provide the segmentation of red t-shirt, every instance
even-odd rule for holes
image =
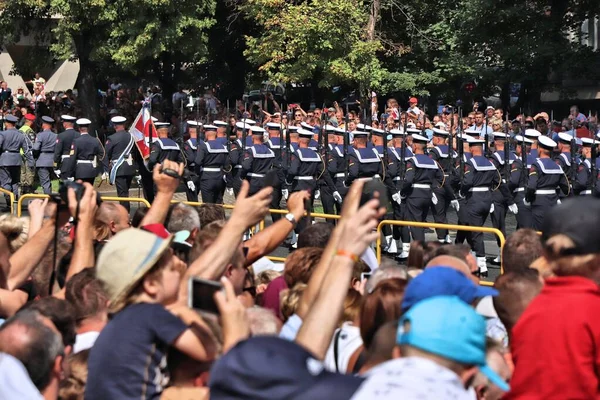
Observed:
[[[548,279],[541,293],[535,298],[522,315],[513,329],[510,345],[515,368],[510,384],[512,390],[503,399],[600,399],[600,288],[591,280],[581,277],[572,276],[552,278]]]

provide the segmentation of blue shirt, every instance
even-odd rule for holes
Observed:
[[[123,400],[158,399],[168,382],[166,357],[168,349],[187,328],[183,321],[165,309],[161,304],[141,303],[128,306],[114,316],[101,332],[91,350],[88,365],[88,377],[85,393],[85,399],[118,399]]]

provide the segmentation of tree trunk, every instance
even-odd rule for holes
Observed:
[[[381,7],[380,0],[373,0],[373,2],[371,5],[371,11],[367,27],[367,38],[370,42],[375,39],[375,34],[376,24],[379,17],[380,9]]]
[[[90,59],[91,47],[85,35],[74,38],[75,46],[80,66],[80,69],[77,81],[78,95],[78,101],[83,114],[91,120],[94,128],[98,129],[99,111],[96,78],[96,70],[94,62]]]

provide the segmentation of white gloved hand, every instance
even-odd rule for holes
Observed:
[[[531,206],[531,203],[527,201],[526,201],[525,197],[523,200],[524,205],[527,206]]]
[[[288,189],[282,189],[282,194],[283,198],[287,200],[289,196],[289,192]]]
[[[559,199],[557,199],[557,204],[560,204],[558,205],[562,204],[561,200]]]
[[[135,179],[138,185],[140,185],[142,181],[142,179],[141,175],[137,175],[136,177],[135,175]]]
[[[334,191],[336,192],[333,192],[333,197],[336,202],[341,204],[343,200],[339,192],[338,191]]]
[[[227,194],[231,196],[234,196],[234,192],[233,188],[227,188],[226,191]]]
[[[460,204],[458,200],[454,199],[456,200],[451,200],[450,205],[453,208],[458,212],[460,208]]]
[[[314,198],[315,200],[320,198],[321,192],[320,194],[320,190],[316,190],[315,193]]]
[[[490,214],[494,213],[495,209],[494,205],[492,202],[490,209]]]
[[[104,172],[101,177],[102,180],[108,180],[109,178],[109,176],[107,172]]]
[[[436,205],[438,204],[438,199],[436,195],[434,194],[436,193],[432,193],[432,197],[431,199],[433,204]]]
[[[396,202],[399,206],[400,205],[402,201],[401,197],[400,192],[399,192],[392,194],[392,200]]]
[[[515,215],[519,214],[518,213],[518,206],[515,204],[513,204],[508,206],[509,211]]]
[[[59,169],[55,169],[54,172],[57,177],[60,178],[61,172]]]
[[[223,180],[226,184],[227,183],[227,179],[226,175],[223,175]]]
[[[188,181],[187,183],[187,187],[193,192],[195,192],[196,188],[194,182],[192,181]]]
[[[67,178],[67,181],[72,182],[74,182],[75,178],[74,180],[74,177],[71,177]]]

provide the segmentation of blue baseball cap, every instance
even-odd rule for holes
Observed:
[[[475,312],[471,307],[455,296],[436,296],[424,300],[414,305],[400,320],[397,338],[397,343],[401,345],[407,345],[465,365],[474,365],[495,385],[504,391],[509,391],[510,387],[500,376],[486,364],[486,324],[484,318]],[[410,323],[409,327],[405,328],[405,323]]]
[[[488,296],[497,296],[499,292],[495,289],[477,285],[461,272],[446,266],[436,266],[434,267],[426,268],[423,272],[409,282],[406,288],[401,308],[403,313],[404,312],[420,301],[435,296],[456,296],[464,302],[468,304],[472,304],[474,300]]]
[[[318,361],[311,353],[296,343],[276,337],[263,336],[251,338],[239,343],[219,359],[212,367],[209,382],[211,400],[239,399],[243,398],[256,400],[287,399],[293,400],[308,399],[349,399],[363,382],[364,378],[334,373],[325,370],[322,362]]]

